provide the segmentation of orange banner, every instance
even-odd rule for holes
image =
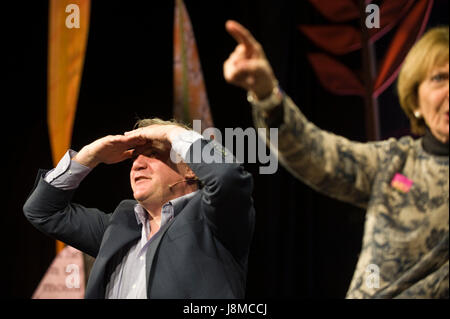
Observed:
[[[88,34],[90,10],[90,0],[49,0],[49,27],[48,50],[48,88],[47,117],[51,150],[54,166],[58,163],[71,144],[72,132],[84,62]],[[65,246],[61,243],[57,243],[57,253]]]

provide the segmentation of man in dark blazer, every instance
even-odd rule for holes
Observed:
[[[225,159],[232,155],[215,142],[203,139],[201,135],[178,124],[157,119],[141,120],[136,130],[120,135],[104,137],[82,148],[78,153],[69,150],[54,170],[39,173],[35,188],[24,206],[25,217],[39,230],[96,258],[86,289],[85,298],[244,298],[245,291],[248,255],[254,227],[254,210],[251,195],[253,187],[252,176],[239,164]],[[135,200],[123,200],[111,215],[97,209],[87,208],[71,202],[73,194],[84,177],[100,163],[113,164],[131,158],[133,162],[129,177]],[[202,152],[214,159],[205,162]]]

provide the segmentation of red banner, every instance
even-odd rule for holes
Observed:
[[[174,118],[182,121],[188,124],[195,120],[202,120],[202,130],[208,127],[212,127],[213,123],[203,77],[199,56],[191,22],[183,0],[176,0],[174,26]]]

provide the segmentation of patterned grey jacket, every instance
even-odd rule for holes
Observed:
[[[362,248],[353,278],[347,294],[347,298],[448,298],[449,294],[449,157],[432,155],[423,149],[421,141],[406,137],[378,142],[358,143],[322,130],[307,120],[290,98],[286,96],[281,107],[281,117],[275,126],[279,126],[278,154],[280,163],[296,177],[314,189],[331,197],[354,204],[367,210]],[[265,113],[254,108],[254,119],[256,127],[267,127],[273,125],[273,118],[266,118]]]

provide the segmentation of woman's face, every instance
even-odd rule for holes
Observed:
[[[449,142],[449,65],[448,63],[444,66],[434,67],[431,71],[418,87],[418,110],[432,133],[437,139],[444,143]]]

